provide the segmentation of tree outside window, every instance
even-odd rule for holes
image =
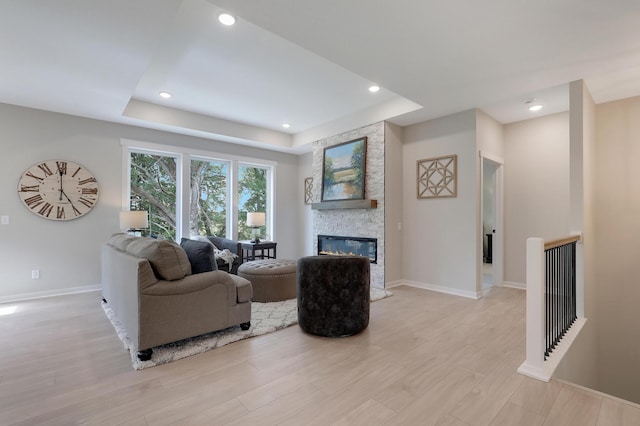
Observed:
[[[230,182],[231,161],[202,159],[153,153],[135,152],[131,151],[130,156],[130,210],[146,210],[149,214],[149,234],[176,241],[180,233],[178,229],[186,230],[184,224],[177,224],[177,200],[180,198],[189,203],[189,215],[183,220],[188,220],[188,231],[190,235],[212,235],[233,238],[227,226],[231,210],[229,195],[229,188],[237,188],[238,196],[238,239],[245,240],[251,238],[252,229],[246,226],[247,212],[266,212],[267,218],[270,213],[267,209],[267,179],[270,168],[239,163],[237,183]],[[180,180],[176,172],[181,161],[182,167],[190,167],[190,181],[187,188]],[[263,237],[267,232],[267,226],[259,228],[259,235]],[[177,197],[182,192],[183,197]]]
[[[246,225],[247,216],[247,212],[267,212],[267,169],[254,166],[241,164],[239,167],[239,177],[238,186],[239,190],[238,221],[238,240],[245,240],[251,239],[252,235],[252,229]],[[266,225],[259,228],[258,233],[263,239],[267,231]],[[269,220],[267,216],[267,224]]]
[[[227,179],[229,166],[227,162],[196,160],[191,160],[191,190],[189,227],[191,235],[220,236],[224,238],[227,234]]]
[[[172,240],[176,239],[176,157],[131,152],[130,198],[130,210],[147,210],[149,217],[149,234],[154,235],[159,235]]]

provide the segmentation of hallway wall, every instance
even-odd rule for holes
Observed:
[[[477,297],[476,281],[477,277],[476,244],[479,240],[478,224],[478,158],[476,144],[476,110],[470,110],[406,127],[404,133],[402,175],[403,200],[403,262],[404,280],[412,285],[469,297]],[[457,196],[452,198],[417,199],[417,160],[457,154]]]
[[[640,359],[640,268],[640,246],[638,239],[640,232],[640,140],[640,96],[619,101],[597,105],[596,110],[596,135],[595,212],[596,246],[595,261],[597,282],[595,304],[597,319],[599,370],[599,390],[640,404],[640,369],[637,364]]]
[[[526,256],[526,239],[530,237],[538,237],[550,239],[566,236],[570,232],[569,225],[569,161],[569,114],[565,112],[510,124],[504,126],[505,147],[504,186],[504,198],[505,230],[504,235],[505,251],[504,281],[511,285],[524,288],[526,280],[525,270]]]

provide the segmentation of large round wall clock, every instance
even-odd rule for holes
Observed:
[[[20,178],[18,186],[19,197],[27,208],[33,213],[46,219],[64,221],[78,218],[88,213],[97,203],[99,192],[98,182],[91,172],[81,165],[71,161],[63,160],[47,160],[29,167]]]

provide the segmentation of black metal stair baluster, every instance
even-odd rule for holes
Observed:
[[[550,281],[551,259],[550,252],[546,250],[545,255],[545,359],[549,356],[550,340],[551,333],[550,329],[551,323],[550,295]]]
[[[576,281],[576,242],[545,250],[545,312],[544,316],[545,322],[545,360],[549,356],[577,318],[577,311],[576,304],[577,300]]]

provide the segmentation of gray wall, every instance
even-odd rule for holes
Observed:
[[[477,280],[479,256],[479,186],[478,157],[476,145],[476,110],[472,110],[406,127],[404,131],[403,164],[403,262],[404,280],[412,285],[470,297],[477,297]],[[457,154],[457,194],[456,198],[417,199],[416,162],[421,159]]]
[[[197,149],[277,161],[275,206],[276,210],[275,238],[278,243],[278,257],[298,257],[298,213],[294,206],[303,201],[298,189],[298,160],[297,156],[141,128],[0,104],[0,120],[2,155],[0,159],[3,181],[0,187],[0,214],[9,216],[10,224],[0,226],[0,301],[37,295],[56,294],[71,289],[90,289],[100,286],[100,244],[111,234],[119,231],[118,213],[121,209],[122,191],[122,155],[121,138],[171,145],[185,146]],[[86,216],[66,222],[48,221],[26,210],[17,193],[18,179],[25,169],[39,161],[57,158],[67,159],[80,163],[93,172],[100,184],[100,199],[95,208]],[[30,278],[32,269],[40,269],[41,278],[36,280]]]
[[[299,219],[300,227],[298,231],[298,243],[301,256],[309,256],[314,255],[313,232],[313,213],[310,204],[304,204],[304,197],[298,205]],[[298,157],[298,165],[299,169],[298,173],[299,191],[303,195],[305,190],[304,183],[305,179],[309,177],[313,178],[313,153],[309,152]],[[321,184],[320,180],[316,179],[312,182],[314,188]],[[313,199],[312,202],[319,202],[319,199]]]
[[[596,109],[596,125],[595,200],[595,255],[593,261],[596,266],[597,285],[593,287],[595,294],[593,302],[597,317],[599,380],[600,390],[640,404],[640,369],[638,365],[640,358],[640,247],[639,241],[640,231],[640,139],[640,97],[629,99],[598,105]]]
[[[569,116],[567,112],[504,125],[505,149],[504,182],[504,245],[504,281],[513,285],[525,288],[526,238],[533,237],[552,239],[568,235],[570,231],[569,222]]]
[[[599,303],[598,288],[596,228],[595,221],[595,179],[596,172],[595,105],[583,81],[575,81],[570,84],[570,127],[571,151],[570,155],[571,203],[570,227],[574,230],[583,230],[583,241],[576,246],[577,259],[576,263],[577,273],[576,278],[578,315],[588,319],[556,370],[555,377],[593,389],[601,390],[600,381],[602,370],[599,362],[600,338],[598,328],[599,321],[597,307]]]
[[[385,281],[387,285],[391,285],[402,280],[404,272],[402,268],[403,251],[402,242],[402,201],[403,197],[402,186],[402,145],[403,129],[390,123],[385,123],[385,172],[384,176],[385,206]]]

